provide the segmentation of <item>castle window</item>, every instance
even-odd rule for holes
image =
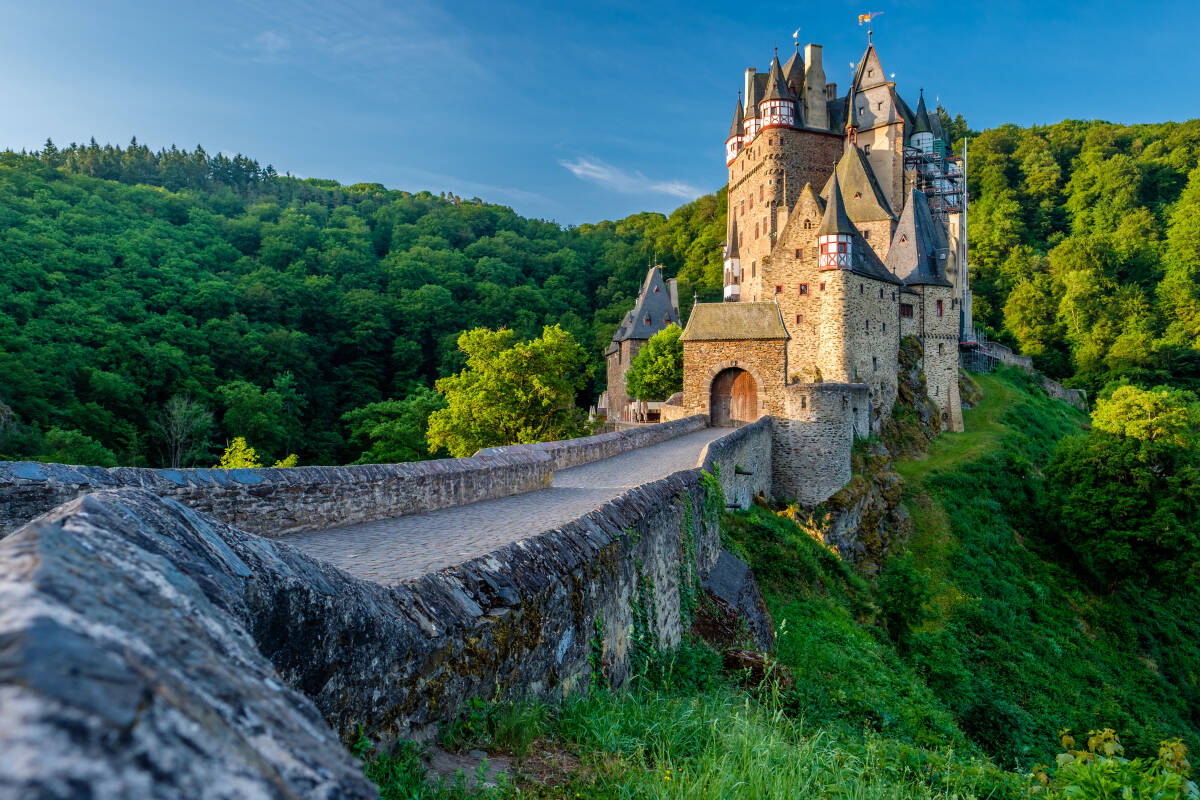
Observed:
[[[891,298],[894,303],[896,300],[896,293],[893,291],[891,294]]]
[[[803,253],[802,249],[798,248],[796,249],[795,250],[795,258],[799,259],[803,257]]]
[[[752,194],[749,198],[749,204],[748,209],[751,210],[753,209],[753,205],[754,199]]]
[[[869,325],[869,320],[864,320],[864,327],[865,331],[869,333],[870,330]]]
[[[752,261],[752,277],[756,277],[756,262]]]
[[[940,355],[944,355],[944,343],[939,343],[938,346],[938,354]]]
[[[781,294],[783,289],[784,288],[780,285],[776,285],[775,288],[775,294]]]
[[[861,232],[865,241],[866,240],[870,238],[870,232],[869,230],[865,230]]]
[[[812,228],[812,224],[811,220],[805,218],[803,226],[805,230],[810,229]]]
[[[952,309],[956,308],[957,300],[956,298],[952,298],[951,303],[951,307]]]
[[[825,282],[821,282],[819,286],[820,291],[824,292],[826,288],[826,286]]]
[[[801,398],[801,408],[804,409],[807,407],[807,398],[803,396]]]
[[[937,300],[937,316],[942,318],[943,314],[943,300]]]
[[[860,295],[864,294],[865,289],[864,288],[864,284],[859,283],[861,284],[859,285],[860,291]]]
[[[912,318],[914,315],[913,311],[913,307],[911,304],[901,303],[900,306],[900,318]]]
[[[881,286],[879,289],[879,296],[882,300],[883,296],[883,290]]]
[[[886,322],[883,322],[882,325],[882,332],[886,333]]]
[[[877,361],[877,357],[876,356],[872,356],[872,361],[873,371],[877,371],[878,367]]]
[[[759,227],[758,223],[756,223],[755,228],[755,238],[758,238],[760,234],[759,231]]]
[[[760,203],[763,199],[764,193],[764,188],[760,183],[759,190],[759,197]]]
[[[796,323],[799,324],[803,323],[804,319],[804,315],[802,314],[796,314]]]
[[[798,287],[798,295],[803,296],[808,295],[808,283],[801,283]]]
[[[877,110],[882,110],[882,106],[883,104],[882,102],[878,102],[877,105]]]
[[[939,394],[939,387],[935,384],[934,391],[934,395],[936,398]]]

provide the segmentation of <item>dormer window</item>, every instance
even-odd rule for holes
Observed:
[[[861,192],[855,192],[853,197],[856,199],[861,199],[862,195]]]
[[[651,325],[651,316],[647,315],[644,320],[644,324],[648,326]]]
[[[868,144],[863,146],[863,151],[864,155],[870,156],[870,145]]]
[[[863,238],[866,240],[870,238],[870,232],[869,230],[865,230],[863,231],[862,232]]]
[[[902,234],[900,238],[900,243],[906,243],[907,239],[905,234]]]
[[[807,230],[812,228],[812,224],[811,220],[807,219],[805,219],[803,224],[803,228]]]
[[[664,323],[669,325],[672,321],[669,315],[669,314],[664,317]]]
[[[775,294],[781,294],[782,292],[782,286],[780,285],[776,285],[775,288]]]
[[[657,284],[654,288],[654,293],[660,293],[660,287],[657,286]]]

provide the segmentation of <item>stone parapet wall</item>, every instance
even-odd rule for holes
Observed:
[[[550,487],[554,460],[544,452],[528,449],[516,452],[386,465],[244,469],[152,469],[88,467],[32,462],[0,462],[0,537],[39,515],[88,492],[129,487],[146,489],[249,531],[267,537],[426,512]]]
[[[1046,376],[1042,375],[1043,388],[1049,396],[1063,401],[1085,412],[1089,410],[1086,393],[1082,390],[1065,387],[1060,383]]]
[[[773,429],[770,417],[763,417],[756,421],[735,429],[731,429],[730,433],[709,443],[700,458],[700,467],[707,472],[718,474],[728,505],[749,508],[753,497],[761,494],[769,498],[772,493],[772,463]]]
[[[552,470],[559,470],[590,463],[639,448],[659,443],[683,435],[695,432],[707,427],[707,417],[695,415],[673,421],[643,425],[587,437],[532,444],[513,445],[483,449],[476,453],[476,457],[486,457],[512,455],[526,453],[543,454],[549,457]]]
[[[307,696],[342,740],[351,740],[360,724],[372,736],[428,738],[470,698],[560,697],[594,681],[619,686],[629,677],[632,638],[666,648],[678,643],[689,622],[685,617],[721,554],[716,513],[697,468],[631,490],[571,523],[509,545],[481,557],[391,588],[357,579],[285,545],[249,534],[143,489],[98,492],[73,501],[0,541],[0,562],[40,564],[28,579],[72,588],[58,593],[77,615],[105,607],[161,606],[169,614],[196,615],[201,630],[222,631],[216,639],[251,642],[287,685]],[[131,640],[118,649],[144,663],[161,646],[163,659],[172,658],[169,642],[156,643],[124,621]],[[29,669],[46,671],[64,655],[47,639]],[[120,597],[134,583],[158,587],[142,596]],[[220,662],[222,653],[187,656],[197,663]],[[133,583],[111,573],[124,570],[138,576]],[[60,565],[60,553],[81,553]]]

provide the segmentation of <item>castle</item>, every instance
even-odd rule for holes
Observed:
[[[966,192],[961,159],[955,155],[936,114],[929,114],[922,91],[914,111],[901,97],[870,40],[844,96],[825,78],[821,46],[810,44],[781,64],[777,51],[766,73],[748,68],[724,148],[728,173],[728,231],[724,254],[724,302],[695,304],[683,333],[684,389],[661,410],[663,420],[706,414],[713,425],[737,425],[770,415],[774,430],[773,483],[777,493],[809,503],[821,502],[850,479],[849,452],[854,439],[878,432],[896,402],[900,340],[911,334],[923,345],[923,373],[944,430],[963,430],[958,384],[959,347],[973,332],[967,264]]]

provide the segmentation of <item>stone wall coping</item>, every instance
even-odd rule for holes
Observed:
[[[475,457],[530,452],[545,454],[551,459],[553,469],[563,469],[589,463],[645,446],[662,442],[680,436],[695,432],[707,427],[707,416],[695,415],[674,421],[650,424],[638,427],[573,439],[485,448],[477,452]]]
[[[115,467],[111,468],[26,461],[0,463],[0,485],[53,481],[62,483],[91,486],[97,489],[135,486],[152,490],[157,487],[175,489],[182,487],[219,488],[240,484],[244,485],[275,484],[298,486],[318,483],[361,482],[393,477],[451,476],[455,474],[522,465],[545,465],[549,470],[551,458],[545,453],[535,450],[521,450],[512,452],[481,452],[469,458],[452,458],[390,464],[223,469],[217,468],[143,468]]]
[[[700,456],[698,463],[700,468],[710,473],[713,471],[713,466],[735,447],[745,439],[762,434],[771,435],[771,419],[770,415],[764,415],[754,422],[732,429],[729,434],[713,440],[706,445]]]

